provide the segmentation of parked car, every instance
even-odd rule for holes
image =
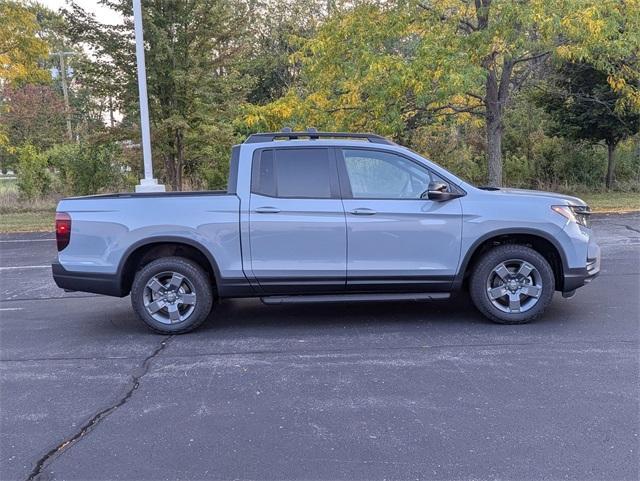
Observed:
[[[232,149],[227,191],[206,192],[127,193],[68,198],[59,203],[55,219],[59,259],[52,266],[55,281],[60,288],[122,297],[130,294],[134,311],[150,328],[163,333],[184,333],[201,325],[221,298],[258,297],[266,304],[353,301],[401,301],[446,299],[467,285],[476,309],[496,323],[521,324],[540,316],[558,290],[566,297],[600,273],[600,251],[589,225],[589,207],[579,198],[546,192],[475,187],[414,152],[375,134],[323,133],[312,131],[255,134]]]

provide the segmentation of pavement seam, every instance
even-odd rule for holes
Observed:
[[[129,400],[140,385],[141,379],[148,373],[152,360],[156,357],[166,348],[167,344],[173,336],[171,335],[164,337],[154,351],[144,359],[138,369],[140,371],[136,374],[132,373],[131,378],[130,385],[126,392],[117,401],[95,413],[88,421],[81,425],[80,429],[70,436],[66,437],[63,441],[43,455],[35,464],[35,466],[25,481],[38,481],[44,469],[50,462],[54,460],[66,451],[91,431],[106,418]]]

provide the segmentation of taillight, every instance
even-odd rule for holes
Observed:
[[[55,223],[56,236],[57,246],[58,251],[61,251],[67,247],[70,241],[71,227],[71,218],[69,214],[65,212],[56,212]]]

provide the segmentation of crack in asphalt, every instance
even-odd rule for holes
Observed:
[[[624,227],[629,230],[638,233],[640,233],[640,229],[635,228],[630,226],[626,224],[613,224],[622,227]]]
[[[160,343],[153,352],[144,359],[140,366],[137,374],[131,374],[131,383],[129,389],[116,402],[94,414],[88,421],[81,426],[79,430],[72,435],[67,437],[63,441],[43,455],[36,463],[34,468],[26,479],[26,481],[37,481],[41,479],[41,475],[46,465],[51,461],[66,451],[83,437],[92,431],[97,425],[129,400],[138,388],[141,380],[148,372],[152,360],[162,352],[166,348],[168,341],[174,336],[170,335],[162,339]]]

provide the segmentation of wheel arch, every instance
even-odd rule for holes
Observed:
[[[187,258],[196,262],[206,270],[214,284],[218,287],[221,278],[218,264],[209,250],[199,242],[188,238],[177,236],[157,236],[139,241],[131,245],[124,253],[119,263],[117,274],[122,295],[127,295],[130,291],[135,273],[138,269],[154,259],[165,256],[175,255]]]
[[[485,233],[473,243],[464,256],[454,283],[454,288],[460,289],[476,263],[485,251],[495,246],[509,243],[514,244],[526,245],[532,248],[542,255],[550,264],[554,273],[556,290],[563,290],[564,274],[568,269],[566,254],[558,241],[546,232],[534,229],[503,229]]]

